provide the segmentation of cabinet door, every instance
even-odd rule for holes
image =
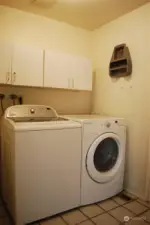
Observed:
[[[92,64],[90,60],[85,58],[78,57],[74,57],[73,68],[74,68],[73,71],[72,75],[73,79],[73,85],[74,89],[79,90],[92,90]]]
[[[19,45],[15,45],[14,48],[13,52],[12,71],[12,84],[16,85],[33,86],[43,86],[43,50],[27,46]]]
[[[11,82],[11,62],[12,52],[12,48],[11,44],[1,42],[0,45],[0,83],[6,84],[10,84]]]
[[[63,88],[71,88],[70,70],[69,59],[68,55],[66,54],[56,52],[52,51],[45,51],[45,55],[44,78],[44,87]]]

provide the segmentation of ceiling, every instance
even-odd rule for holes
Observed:
[[[148,2],[150,0],[0,0],[0,4],[20,9],[24,11],[31,12],[37,14],[43,15],[50,18],[60,21],[66,22],[72,25],[90,30],[93,30],[131,11],[135,9]]]

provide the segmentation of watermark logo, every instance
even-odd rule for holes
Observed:
[[[146,216],[138,217],[134,217],[124,216],[124,222],[128,222],[130,220],[146,220]]]
[[[130,217],[128,216],[124,216],[124,222],[128,222],[130,219]]]

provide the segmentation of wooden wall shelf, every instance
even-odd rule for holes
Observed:
[[[132,63],[130,53],[128,47],[127,48],[126,44],[122,44],[115,47],[113,53],[110,63],[109,68],[109,73],[111,77],[118,77],[127,76],[131,75],[132,71]]]

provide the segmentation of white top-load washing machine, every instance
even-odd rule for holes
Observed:
[[[82,153],[81,186],[81,205],[89,204],[100,201],[106,199],[115,195],[123,190],[124,170],[125,160],[126,132],[126,128],[125,123],[123,119],[107,117],[103,117],[98,115],[71,115],[65,117],[80,122],[82,126]]]
[[[13,106],[7,109],[3,120],[2,133],[2,194],[3,198],[6,203],[9,210],[15,221],[15,225],[21,225],[47,217],[71,209],[80,205],[80,183],[81,161],[81,125],[80,123],[65,119],[58,116],[55,110],[48,106],[23,105],[21,106]]]

